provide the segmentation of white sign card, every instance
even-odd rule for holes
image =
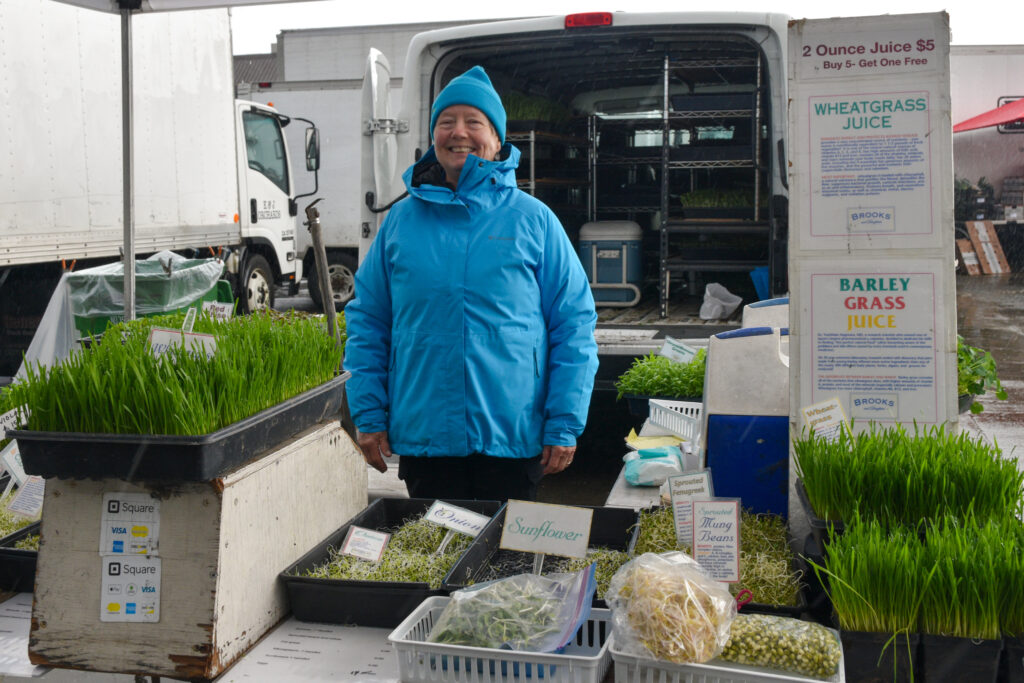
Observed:
[[[28,476],[20,486],[16,495],[7,507],[9,512],[31,519],[39,518],[42,509],[45,486],[45,480],[38,476]]]
[[[12,440],[0,452],[0,462],[5,470],[11,474],[11,483],[19,486],[25,481],[26,475],[20,455],[20,451],[16,440]]]
[[[101,556],[102,573],[100,606],[100,621],[105,622],[137,622],[154,623],[159,622],[161,571],[161,558],[150,556],[128,556]]]
[[[203,313],[208,315],[215,320],[227,320],[231,318],[233,311],[233,304],[226,302],[207,301],[202,303],[202,309]]]
[[[19,425],[18,416],[17,418],[18,409],[12,409],[0,415],[0,440],[7,438],[5,433],[9,430],[16,429]]]
[[[129,555],[157,555],[159,551],[160,500],[147,493],[110,492],[103,495],[102,503],[100,545],[99,550],[100,554]]]
[[[693,539],[692,557],[717,580],[729,583],[739,582],[740,512],[740,499],[716,499],[714,500],[693,500],[693,511],[694,533]]]
[[[668,483],[675,525],[677,543],[692,546],[693,534],[692,501],[695,497],[704,498],[713,497],[713,487],[710,469],[705,468],[701,470],[668,478]]]
[[[499,547],[506,549],[579,558],[585,557],[588,547],[593,513],[592,509],[515,500],[508,500]]]
[[[844,428],[849,432],[850,426],[840,400],[834,397],[816,404],[802,408],[805,427],[818,437],[830,442],[836,441]]]
[[[660,355],[681,363],[688,363],[697,355],[697,350],[681,341],[666,336],[660,351]]]
[[[191,351],[197,353],[204,353],[209,359],[216,354],[216,338],[210,334],[184,332],[167,328],[159,328],[153,327],[150,332],[149,339],[151,352],[158,357],[162,355],[172,348],[184,345]]]
[[[352,525],[349,529],[339,553],[352,556],[375,563],[381,561],[391,534]]]
[[[194,307],[190,307],[187,311],[181,330],[184,332],[192,332],[197,315],[197,309]]]
[[[482,531],[485,525],[490,521],[489,517],[474,512],[436,499],[424,515],[424,519],[431,522],[460,533],[475,537]]]

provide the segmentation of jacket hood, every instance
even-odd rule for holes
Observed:
[[[521,156],[520,150],[506,142],[501,149],[498,160],[486,161],[474,155],[469,155],[463,167],[457,188],[454,193],[444,182],[444,172],[437,160],[433,144],[421,158],[404,172],[402,178],[410,195],[428,201],[447,203],[457,201],[458,196],[475,194],[491,186],[501,188],[516,187],[515,172]]]

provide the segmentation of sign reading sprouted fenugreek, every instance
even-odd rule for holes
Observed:
[[[505,520],[499,546],[504,549],[580,558],[585,557],[588,548],[593,509],[511,500],[507,504]]]

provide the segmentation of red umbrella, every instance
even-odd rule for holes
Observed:
[[[953,131],[955,133],[1010,123],[1024,118],[1024,98],[1012,101],[997,108],[966,120],[954,126]]]

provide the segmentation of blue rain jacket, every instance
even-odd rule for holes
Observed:
[[[515,171],[521,154],[507,143],[500,161],[485,161],[471,155],[464,165],[456,192],[445,186],[432,148],[402,176],[411,195],[392,207],[356,275],[356,297],[346,307],[347,342],[344,365],[352,374],[346,385],[350,412],[361,432],[387,431],[393,452],[413,456],[462,456],[476,452],[499,457],[527,458],[539,455],[544,445],[573,445],[584,427],[598,362],[594,332],[596,317],[594,301],[582,266],[556,215],[541,202],[516,188]]]

